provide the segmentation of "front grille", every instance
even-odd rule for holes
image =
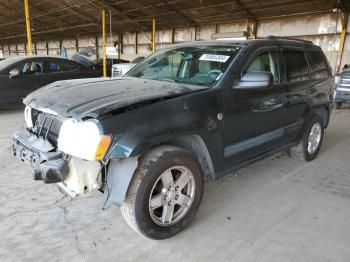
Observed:
[[[57,147],[57,141],[62,124],[62,121],[56,118],[55,116],[40,112],[41,111],[35,111],[37,112],[33,112],[33,116],[34,128],[35,131],[38,136],[48,140],[53,146]]]

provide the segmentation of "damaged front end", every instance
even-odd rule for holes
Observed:
[[[26,129],[22,129],[14,134],[11,144],[11,150],[13,154],[20,160],[31,166],[34,180],[42,180],[46,183],[54,183],[63,182],[69,171],[67,162],[68,156],[56,150],[54,146],[48,141],[31,133]]]
[[[34,180],[41,180],[45,183],[56,183],[61,190],[73,197],[87,194],[96,189],[103,191],[104,183],[104,176],[102,168],[104,164],[100,161],[89,161],[66,153],[58,149],[59,137],[64,122],[54,115],[48,114],[38,110],[30,109],[30,114],[26,108],[26,116],[27,128],[17,131],[14,135],[12,139],[10,148],[13,155],[31,167]]]
[[[12,139],[10,148],[13,155],[31,167],[34,180],[41,180],[46,184],[54,183],[58,186],[61,192],[69,195],[74,198],[78,196],[85,196],[94,190],[98,190],[105,194],[106,198],[117,205],[121,205],[126,193],[131,179],[138,165],[138,157],[133,157],[110,160],[108,152],[113,142],[118,138],[111,135],[104,135],[102,129],[97,120],[93,119],[82,121],[75,120],[71,118],[67,118],[63,119],[59,117],[52,111],[43,108],[37,110],[27,106],[25,110],[25,117],[27,128],[17,131],[14,135]]]

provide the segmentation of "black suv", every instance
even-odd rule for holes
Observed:
[[[107,199],[119,205],[128,224],[136,231],[149,238],[158,239],[167,238],[179,232],[193,219],[201,201],[205,180],[216,179],[233,170],[282,150],[289,149],[291,156],[304,161],[313,160],[319,152],[324,132],[330,117],[333,80],[331,70],[321,49],[310,42],[271,37],[264,39],[239,42],[229,41],[208,41],[180,44],[164,48],[152,54],[130,71],[126,77],[106,80],[79,80],[56,82],[28,95],[24,101],[27,127],[14,135],[12,142],[12,153],[32,166],[34,179],[58,184],[59,188],[73,197],[86,194],[95,189],[103,191]]]

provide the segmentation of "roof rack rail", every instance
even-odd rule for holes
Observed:
[[[284,37],[269,35],[271,36],[267,36],[266,39],[279,40],[289,40],[301,42],[311,44],[313,44],[313,42],[309,40],[298,39],[289,37]]]

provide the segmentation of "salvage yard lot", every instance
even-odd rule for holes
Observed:
[[[11,136],[18,127],[24,124],[23,109],[0,110],[0,261],[156,261],[213,261],[344,261],[350,261],[350,107],[346,106],[341,110],[333,111],[330,126],[326,131],[323,147],[315,161],[307,163],[296,161],[281,153],[233,173],[218,181],[207,183],[202,204],[194,221],[186,230],[171,239],[162,241],[152,241],[138,235],[127,226],[118,208],[113,205],[107,205],[107,210],[102,210],[104,199],[102,194],[96,193],[86,198],[79,198],[73,201],[61,194],[54,185],[48,185],[32,180],[29,167],[21,163],[10,155],[8,148]]]

